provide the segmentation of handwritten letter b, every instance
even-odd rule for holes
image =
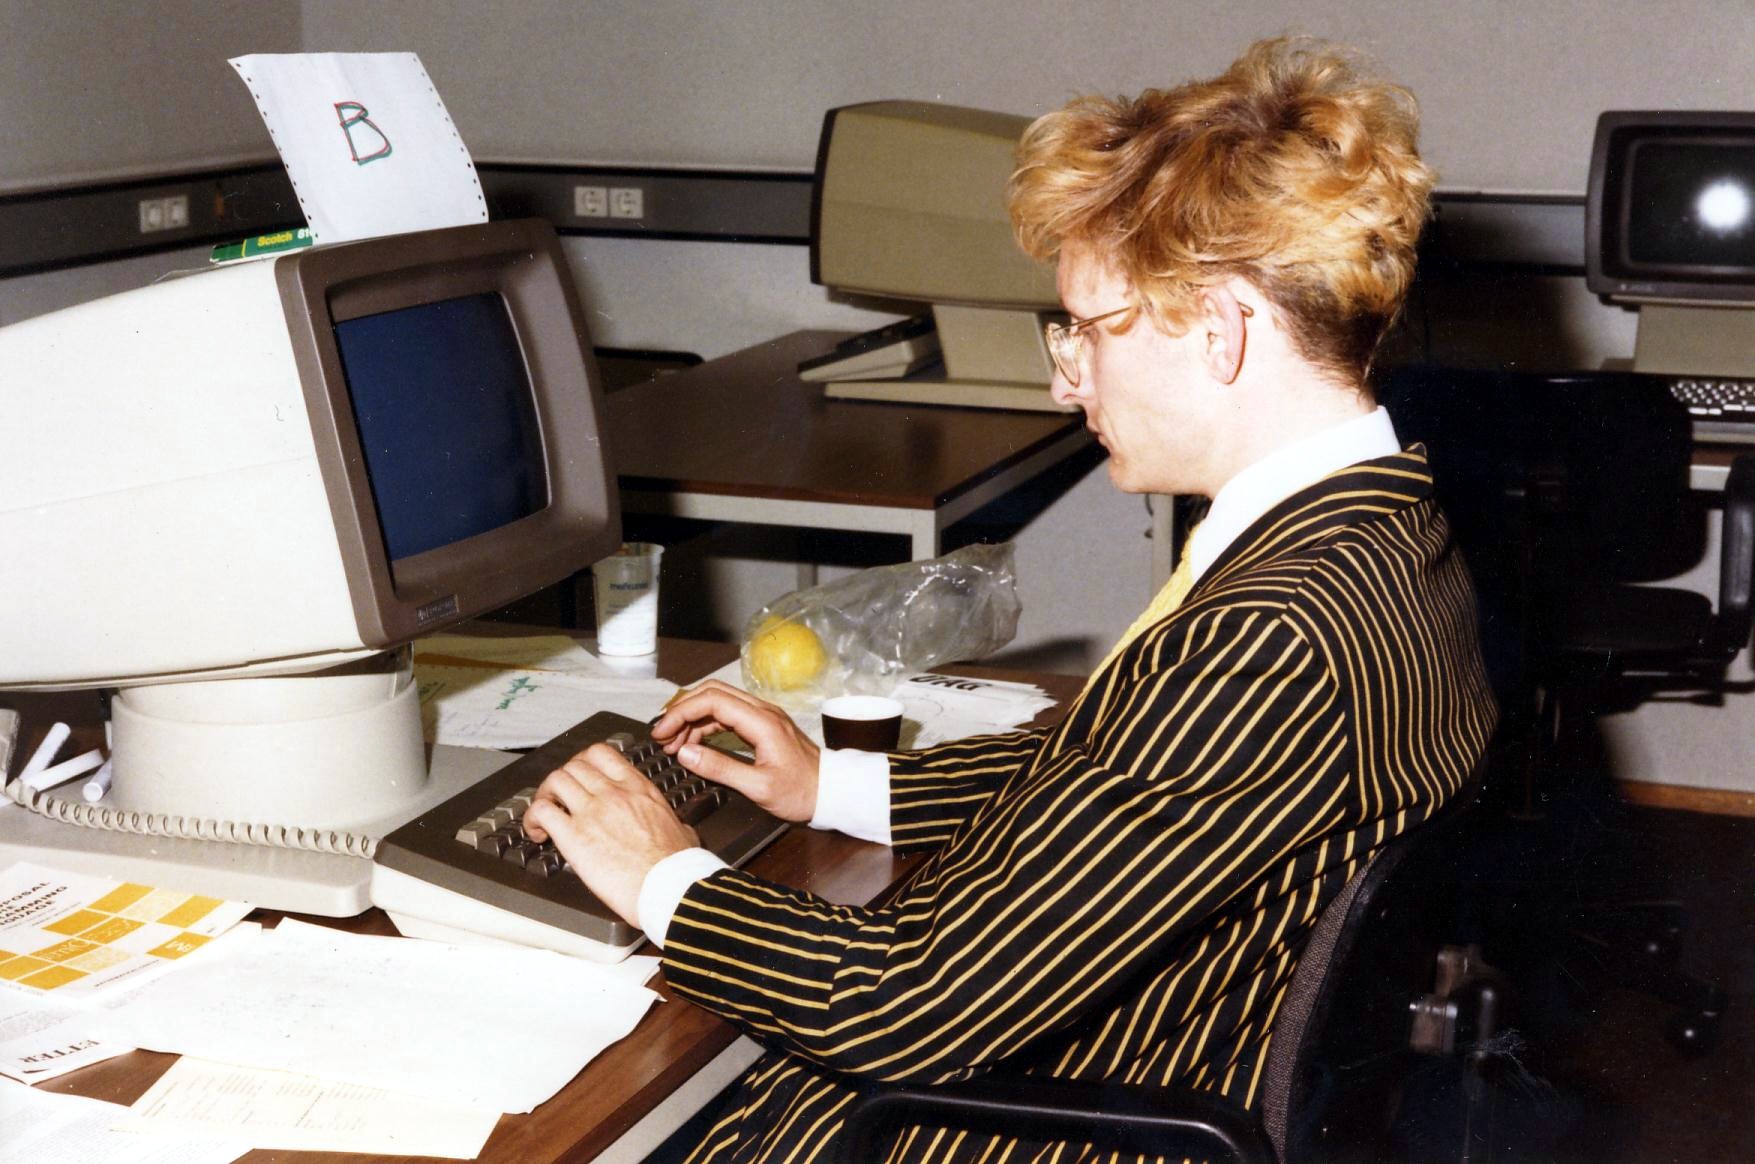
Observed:
[[[335,108],[341,128],[346,136],[352,160],[360,166],[391,155],[392,149],[389,139],[370,118],[366,107],[355,101],[335,102]],[[362,153],[355,135],[361,125],[378,139],[379,147],[371,152]],[[371,144],[369,136],[366,143]]]

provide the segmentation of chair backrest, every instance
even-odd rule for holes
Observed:
[[[1661,581],[1691,569],[1706,551],[1706,527],[1690,487],[1691,429],[1687,409],[1671,395],[1666,377],[1625,372],[1540,373],[1411,365],[1390,371],[1378,392],[1402,439],[1427,444],[1438,497],[1474,575],[1482,610],[1483,645],[1500,706],[1520,709],[1547,678],[1583,589],[1602,592],[1625,584]],[[1703,648],[1749,633],[1731,590],[1721,590],[1719,608],[1728,612],[1705,628]]]
[[[1378,849],[1326,906],[1295,969],[1273,1029],[1263,1087],[1261,1115],[1265,1132],[1282,1162],[1321,1158],[1320,1143],[1331,1135],[1352,1134],[1345,1121],[1332,1119],[1329,1106],[1335,1095],[1332,1067],[1321,1060],[1326,1051],[1362,1035],[1354,1050],[1368,1056],[1368,1044],[1405,1051],[1407,1004],[1429,985],[1444,910],[1426,892],[1427,879],[1447,864],[1444,845],[1477,800],[1478,782],[1474,782],[1431,821],[1395,837]],[[1405,870],[1413,867],[1415,885],[1407,883]]]
[[[1279,1159],[1287,1160],[1288,1127],[1297,1089],[1314,1040],[1314,1034],[1324,1020],[1335,989],[1337,973],[1366,924],[1377,890],[1401,860],[1403,838],[1397,838],[1369,858],[1324,910],[1297,965],[1273,1031],[1263,1087],[1262,1123]]]

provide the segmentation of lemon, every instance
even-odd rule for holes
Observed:
[[[757,687],[775,691],[790,691],[810,684],[822,673],[828,661],[826,652],[819,638],[809,627],[794,621],[769,618],[760,625],[748,644],[745,659],[750,681]]]

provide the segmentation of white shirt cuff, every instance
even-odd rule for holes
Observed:
[[[664,858],[650,869],[643,881],[636,905],[638,923],[652,942],[662,950],[670,922],[685,893],[697,881],[727,866],[718,856],[703,848],[691,848],[674,853]]]
[[[816,808],[810,823],[811,827],[838,831],[850,836],[888,846],[891,840],[890,814],[889,761],[886,754],[849,749],[825,750],[821,753]]]

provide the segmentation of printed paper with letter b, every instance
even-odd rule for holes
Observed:
[[[410,53],[254,54],[229,61],[249,87],[287,169],[314,241],[321,244],[487,221],[487,210],[474,164],[417,55]]]

